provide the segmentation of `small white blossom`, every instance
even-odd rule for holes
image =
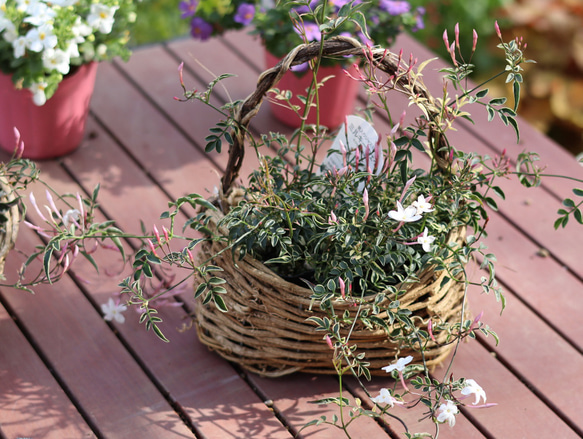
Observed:
[[[56,15],[56,11],[44,3],[39,2],[29,6],[28,11],[29,15],[22,20],[25,22],[31,24],[35,26],[41,26],[45,24],[50,24],[51,26]]]
[[[90,13],[87,17],[87,23],[93,28],[101,32],[102,33],[107,34],[111,32],[114,22],[114,15],[119,6],[115,6],[109,7],[105,5],[99,4],[92,4],[91,6]]]
[[[104,315],[104,319],[107,321],[110,321],[114,320],[120,323],[125,323],[125,318],[122,313],[127,310],[127,306],[120,303],[115,303],[113,299],[109,297],[107,304],[101,304],[101,308]]]
[[[412,222],[417,221],[421,219],[421,215],[417,214],[417,210],[414,206],[410,206],[404,209],[402,205],[398,200],[397,202],[397,211],[389,211],[389,217],[396,221],[403,222]]]
[[[388,373],[393,372],[391,371],[396,370],[399,372],[403,372],[404,368],[408,364],[413,360],[413,356],[408,356],[404,358],[399,358],[396,362],[388,366],[383,367],[382,370],[386,371]]]
[[[46,103],[46,99],[45,90],[48,85],[45,81],[37,83],[33,83],[29,89],[34,97],[32,97],[34,105],[41,106]]]
[[[428,230],[429,229],[425,228],[423,234],[417,238],[417,242],[422,245],[423,250],[426,252],[430,252],[432,243],[435,241],[435,237],[430,235],[428,235]]]
[[[468,379],[464,381],[466,385],[460,392],[464,395],[475,395],[475,401],[471,404],[475,405],[478,404],[481,397],[485,404],[487,399],[486,394],[482,387],[478,385],[476,381],[472,379]]]
[[[26,37],[22,36],[21,36],[12,41],[12,43],[14,56],[16,59],[20,58],[24,56],[26,52],[26,48],[28,44]]]
[[[77,209],[69,209],[63,216],[62,221],[63,219],[63,224],[65,228],[69,228],[70,225],[76,223],[80,220],[81,212]]]
[[[88,25],[82,21],[80,17],[77,17],[76,21],[71,30],[74,36],[75,43],[81,43],[85,41],[85,37],[89,36],[92,32],[92,28]]]
[[[70,59],[68,53],[62,50],[58,49],[46,49],[43,53],[42,59],[43,61],[43,66],[47,69],[52,70],[56,70],[64,75],[69,73],[70,67]]]
[[[439,414],[438,412],[437,421],[441,423],[448,421],[450,427],[454,426],[456,421],[455,416],[459,411],[455,403],[450,400],[447,400],[446,403],[441,404],[438,410]]]
[[[386,388],[382,388],[378,396],[370,399],[375,403],[378,404],[386,404],[390,406],[391,407],[393,407],[395,403],[400,404],[402,403],[395,398],[391,395],[391,394]]]
[[[426,200],[423,195],[419,195],[418,199],[412,203],[412,207],[413,206],[417,209],[417,214],[421,215],[421,214],[434,211],[434,209],[429,201],[431,197],[428,197]]]
[[[10,43],[14,42],[19,36],[19,35],[15,26],[10,20],[2,17],[0,20],[0,32],[3,31],[2,38],[6,41]]]
[[[58,41],[56,37],[53,32],[53,27],[49,24],[43,24],[37,28],[33,28],[28,31],[26,35],[28,42],[28,48],[32,51],[36,52],[40,52],[46,49],[52,48],[56,47]]]

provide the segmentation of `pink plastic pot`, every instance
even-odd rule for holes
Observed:
[[[318,74],[318,81],[334,74],[334,78],[329,79],[319,90],[320,108],[320,124],[332,129],[341,125],[344,121],[345,116],[352,113],[359,89],[359,82],[347,76],[340,65],[332,67],[320,67]],[[296,95],[306,95],[306,91],[312,80],[312,76],[310,72],[298,77],[294,72],[287,72],[279,82],[276,87],[281,90],[289,90],[293,93],[292,104],[301,106],[303,115],[303,106]],[[290,109],[271,103],[270,107],[273,114],[277,119],[286,125],[295,128],[301,126],[301,119]],[[280,60],[265,50],[266,64],[268,68],[275,66]],[[316,110],[313,106],[307,118],[307,124],[316,124]]]
[[[46,159],[59,157],[74,151],[82,141],[91,98],[94,88],[97,66],[95,62],[80,66],[75,73],[66,77],[59,85],[54,95],[42,106],[36,106],[32,101],[32,95],[29,90],[16,90],[9,75],[0,74],[0,147],[9,152],[13,152],[15,148],[14,126],[18,129],[24,142],[24,157],[32,159]]]

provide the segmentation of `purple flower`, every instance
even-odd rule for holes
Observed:
[[[179,3],[179,9],[182,11],[181,18],[185,18],[189,17],[194,16],[195,13],[198,6],[198,0],[184,0]]]
[[[191,22],[191,29],[190,33],[195,39],[199,39],[202,41],[206,41],[211,36],[213,29],[212,25],[208,23],[200,17],[194,17]]]
[[[247,3],[243,3],[238,6],[236,15],[234,17],[234,21],[241,24],[245,26],[249,25],[253,19],[255,14],[255,5]]]
[[[411,5],[406,1],[381,0],[379,1],[379,7],[387,12],[391,15],[399,15],[410,12]]]
[[[313,41],[321,41],[321,33],[319,27],[316,23],[308,22],[303,22],[303,29],[293,28],[300,37],[304,37],[308,42]]]
[[[414,32],[425,28],[424,21],[423,17],[425,13],[425,8],[421,7],[417,7],[416,22],[415,26],[412,29],[413,33]]]

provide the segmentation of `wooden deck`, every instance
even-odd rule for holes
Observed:
[[[0,291],[0,438],[88,438],[291,438],[307,421],[336,412],[333,407],[311,405],[309,401],[338,394],[338,383],[334,377],[299,374],[277,379],[260,378],[222,360],[199,343],[194,331],[178,331],[188,320],[185,307],[162,307],[163,327],[171,342],[166,345],[144,330],[130,312],[124,325],[106,323],[99,308],[117,289],[116,256],[106,250],[97,256],[105,268],[98,277],[87,264],[76,265],[68,278],[53,286],[38,287],[35,296],[5,288]],[[523,190],[512,180],[503,183],[508,200],[490,222],[488,244],[499,260],[498,273],[507,293],[508,306],[501,319],[495,298],[473,292],[469,300],[474,313],[484,310],[484,321],[496,330],[502,339],[498,347],[489,338],[461,345],[454,374],[477,380],[497,407],[479,410],[464,409],[455,427],[441,426],[441,438],[574,438],[583,436],[583,229],[573,224],[557,233],[551,228],[562,197],[570,195],[571,183],[550,179],[541,189]],[[227,81],[232,98],[244,98],[253,88],[263,64],[261,46],[245,34],[234,34],[203,44],[189,39],[137,49],[129,63],[100,64],[86,140],[74,155],[40,164],[45,179],[59,191],[89,193],[101,181],[101,215],[114,219],[124,230],[139,230],[139,218],[150,228],[169,201],[185,193],[213,191],[226,157],[204,155],[202,144],[215,117],[194,103],[177,103],[172,97],[181,94],[176,67],[184,60],[186,85],[202,89],[210,77],[197,60],[215,74],[230,72],[239,76]],[[583,176],[583,170],[570,155],[523,123],[521,145],[516,146],[512,130],[480,120],[477,125],[462,124],[455,136],[456,145],[496,154],[506,147],[513,157],[524,148],[537,151],[548,172]],[[351,427],[354,438],[382,438],[403,431],[397,423],[383,426],[364,418]],[[395,46],[422,60],[432,55],[406,37]],[[302,431],[301,438],[340,438],[334,428],[317,427]],[[255,127],[283,130],[264,107],[255,120]],[[25,250],[39,242],[34,233],[22,226],[17,248]],[[420,414],[402,412],[413,431],[431,430],[431,425],[415,423]],[[17,270],[22,259],[13,251],[5,271]],[[389,378],[375,378],[369,387],[374,391],[389,385]],[[438,75],[426,73],[426,81],[437,91],[441,87]],[[44,200],[43,190],[38,188],[37,200]],[[360,395],[351,382],[348,390]]]

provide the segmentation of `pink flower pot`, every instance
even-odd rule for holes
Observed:
[[[344,72],[344,68],[340,66],[320,67],[318,74],[318,81],[334,74],[334,77],[326,81],[319,91],[320,107],[320,124],[332,129],[341,125],[344,121],[345,116],[352,113],[359,89],[359,82],[347,76]],[[295,105],[300,105],[302,115],[304,107],[296,96],[301,95],[306,96],[306,91],[312,80],[312,76],[310,72],[298,77],[294,72],[287,72],[279,82],[276,87],[281,90],[290,90],[294,96],[291,101]],[[294,111],[276,104],[271,103],[270,107],[273,114],[277,119],[286,125],[295,128],[301,126],[301,120]],[[265,58],[268,68],[275,66],[280,60],[265,50]],[[307,119],[307,124],[316,124],[316,108],[312,106]],[[354,74],[354,68],[350,67],[349,71]]]
[[[69,153],[76,149],[82,141],[91,98],[94,87],[97,67],[97,63],[92,62],[81,66],[71,75],[66,77],[59,85],[54,95],[42,106],[36,106],[32,101],[32,95],[29,90],[16,90],[9,75],[0,74],[0,147],[9,152],[13,152],[15,148],[14,126],[18,129],[24,142],[24,150],[23,157],[34,159],[46,159],[59,157]]]

